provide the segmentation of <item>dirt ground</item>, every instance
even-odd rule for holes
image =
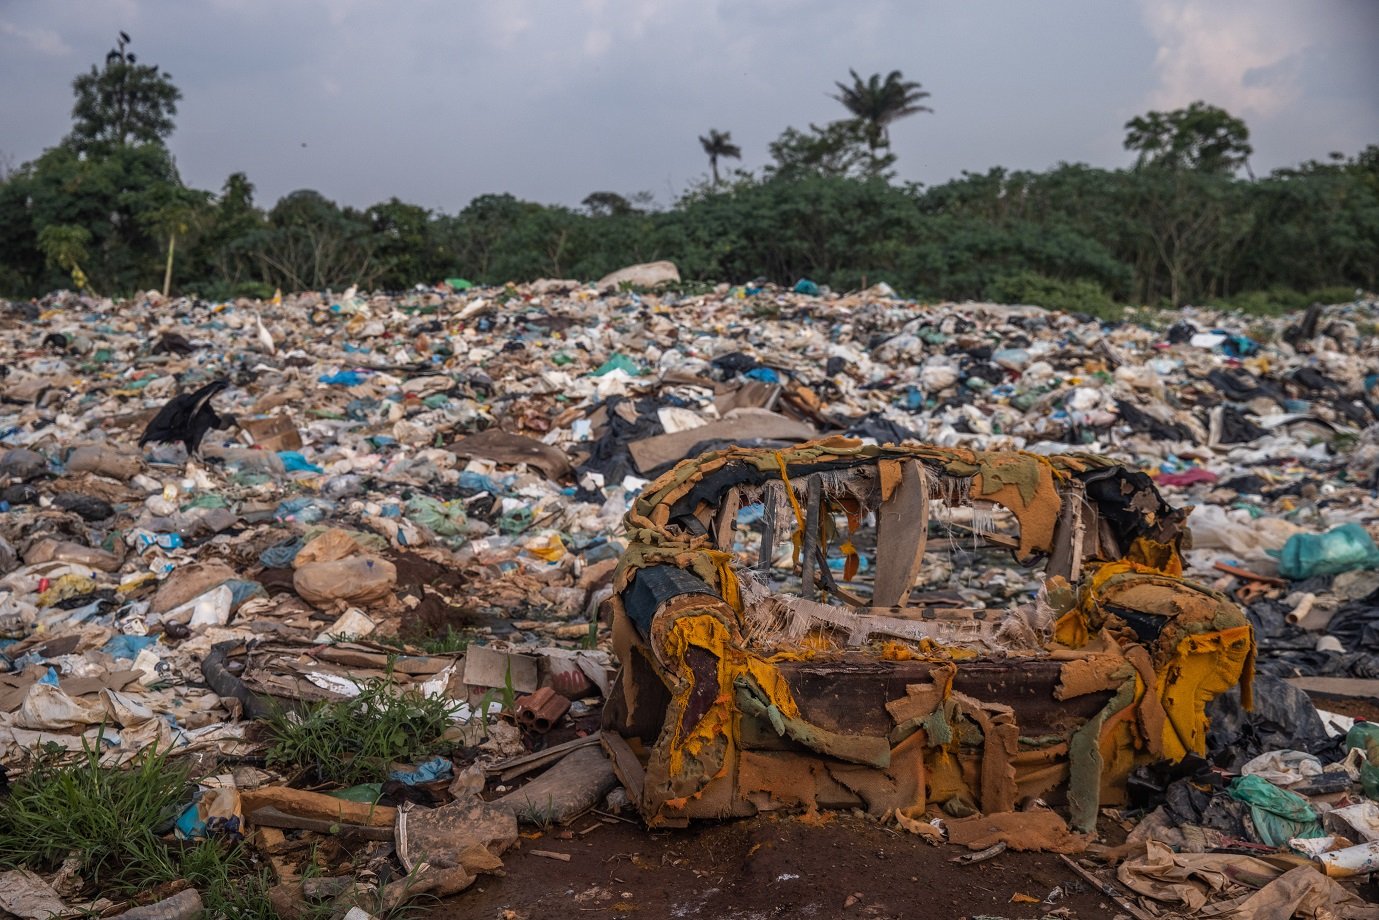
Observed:
[[[1309,692],[1308,696],[1317,708],[1358,719],[1370,721],[1379,721],[1379,701],[1345,696],[1335,696],[1317,692]]]
[[[1007,852],[977,865],[959,866],[948,860],[967,851],[955,846],[935,847],[850,814],[839,814],[818,825],[793,816],[765,816],[674,831],[649,832],[638,825],[602,822],[594,816],[576,821],[563,840],[559,831],[521,840],[521,847],[504,854],[506,877],[483,876],[469,890],[432,908],[429,917],[474,920],[539,920],[585,916],[759,920],[770,918],[922,918],[932,920],[1053,917],[1112,918],[1116,906],[1084,883],[1053,854]],[[1057,886],[1064,894],[1051,904],[1011,902],[1016,893],[1042,900]],[[537,850],[570,855],[568,862],[534,854]]]
[[[964,866],[949,862],[966,850],[953,846],[935,847],[869,820],[844,813],[826,813],[821,823],[802,820],[798,815],[770,815],[673,831],[648,831],[637,824],[585,816],[566,829],[524,834],[519,847],[504,854],[505,876],[483,876],[466,892],[432,906],[425,914],[434,920],[541,920],[579,916],[748,920],[779,918],[867,918],[871,920],[1043,920],[1047,918],[1112,918],[1125,913],[1078,877],[1055,854],[1007,852],[980,864]],[[1371,701],[1312,695],[1317,705],[1335,712],[1379,721],[1379,708]],[[1062,893],[1045,904],[1011,900],[1016,893],[1043,900],[1057,887]],[[569,862],[541,855],[536,851],[569,855]],[[1379,891],[1366,886],[1360,894],[1373,900]]]

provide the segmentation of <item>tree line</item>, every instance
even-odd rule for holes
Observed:
[[[1126,123],[1125,146],[1134,161],[1121,170],[1066,163],[1039,172],[993,169],[929,187],[895,181],[888,128],[895,120],[926,111],[927,92],[895,71],[835,84],[846,116],[828,124],[786,129],[768,148],[770,162],[761,172],[719,170],[723,161],[742,157],[729,132],[713,129],[699,138],[711,170],[668,207],[657,208],[647,193],[592,192],[578,209],[523,201],[509,195],[482,195],[453,215],[393,199],[362,209],[339,205],[313,190],[299,190],[263,208],[247,175],[235,173],[214,193],[185,186],[166,147],[180,95],[170,75],[137,60],[124,33],[102,64],[75,78],[72,133],[0,180],[0,296],[36,296],[63,286],[116,295],[155,287],[212,298],[334,287],[398,290],[454,277],[495,284],[547,277],[594,278],[630,263],[670,258],[686,278],[741,283],[762,279],[787,284],[804,277],[843,290],[881,281],[912,297],[1020,301],[1094,312],[1127,303],[1168,306],[1215,302],[1256,309],[1291,308],[1318,297],[1340,299],[1379,286],[1379,144],[1254,177],[1247,125],[1219,108],[1199,102],[1178,111],[1147,113]]]

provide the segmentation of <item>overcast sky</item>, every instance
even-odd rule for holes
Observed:
[[[711,128],[730,131],[749,169],[767,162],[767,144],[785,128],[835,120],[845,112],[828,94],[852,66],[864,75],[898,69],[929,91],[934,112],[904,119],[891,130],[900,178],[933,183],[996,165],[1041,169],[1066,159],[1110,167],[1127,165],[1122,124],[1135,114],[1203,99],[1247,120],[1257,172],[1379,142],[1379,7],[1377,0],[951,0],[576,0],[464,2],[321,0],[0,0],[0,157],[22,164],[59,140],[70,127],[71,78],[103,57],[123,28],[141,62],[161,64],[184,93],[170,146],[189,185],[218,190],[230,172],[246,171],[264,205],[297,188],[314,188],[343,203],[365,206],[393,196],[453,213],[478,194],[506,191],[531,200],[575,205],[592,190],[651,191],[663,206],[708,168],[696,137]]]

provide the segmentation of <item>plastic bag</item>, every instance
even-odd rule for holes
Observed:
[[[303,547],[303,541],[298,538],[294,538],[269,547],[262,552],[259,557],[260,564],[267,568],[282,568],[290,566]]]
[[[461,534],[466,526],[467,520],[463,504],[459,502],[442,502],[425,495],[415,495],[405,505],[405,514],[409,520],[430,530],[438,536],[455,536]]]
[[[331,528],[309,542],[294,555],[291,565],[298,569],[314,563],[329,562],[360,554],[365,551],[349,531],[338,528]]]
[[[1297,526],[1280,519],[1251,520],[1247,512],[1227,510],[1217,505],[1205,505],[1194,509],[1189,522],[1193,549],[1209,549],[1226,550],[1242,561],[1272,561],[1270,550],[1276,551],[1301,530]]]
[[[1320,759],[1309,753],[1291,750],[1280,750],[1266,752],[1252,759],[1241,767],[1241,774],[1257,776],[1281,787],[1291,786],[1311,777],[1320,775],[1323,771],[1323,765]]]
[[[318,376],[318,381],[323,384],[350,387],[357,386],[365,382],[367,378],[363,373],[356,371],[342,371],[334,374],[326,374]]]
[[[378,557],[367,555],[356,555],[333,561],[312,563],[296,569],[293,580],[294,591],[305,600],[318,607],[327,607],[338,600],[357,605],[364,605],[382,600],[390,594],[397,580],[396,568],[392,563]]]
[[[1290,838],[1313,838],[1325,835],[1317,812],[1306,798],[1278,787],[1257,775],[1248,775],[1234,779],[1228,789],[1228,795],[1251,806],[1251,817],[1261,842],[1274,847],[1285,847]]]
[[[300,451],[278,451],[277,455],[281,461],[286,472],[295,472],[304,471],[318,474],[324,472],[323,468],[310,462]]]
[[[1324,534],[1297,534],[1289,538],[1278,557],[1280,575],[1295,580],[1303,580],[1318,575],[1331,575],[1354,569],[1379,567],[1379,552],[1368,532],[1360,524],[1346,523]]]

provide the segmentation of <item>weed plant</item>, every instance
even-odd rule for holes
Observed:
[[[0,866],[52,871],[70,854],[80,859],[82,877],[101,887],[140,887],[147,879],[168,873],[169,855],[158,835],[166,832],[190,798],[186,768],[169,761],[166,751],[151,750],[123,769],[101,765],[99,748],[88,745],[78,760],[68,762],[61,753],[50,752],[40,755],[33,769],[13,784],[10,795],[0,802]]]
[[[266,720],[270,745],[266,757],[269,766],[306,768],[318,781],[350,785],[382,779],[391,761],[405,762],[444,751],[443,735],[451,726],[461,704],[457,701],[425,696],[416,690],[401,690],[392,679],[386,678],[365,682],[355,698],[313,705],[305,714],[283,711]]]

